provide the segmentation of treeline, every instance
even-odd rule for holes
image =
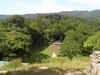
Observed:
[[[60,41],[62,42],[60,51],[59,56],[66,56],[70,58],[72,60],[73,57],[79,55],[90,55],[93,51],[98,50],[100,49],[99,44],[100,44],[99,40],[100,34],[100,25],[99,18],[95,20],[96,19],[87,19],[79,18],[72,16],[67,16],[56,14],[44,14],[40,15],[36,18],[31,19],[27,19],[19,15],[14,15],[7,19],[3,20],[0,21],[0,60],[10,60],[14,58],[22,58],[23,61],[26,61],[29,56],[30,56],[32,48],[34,48],[34,45],[37,44],[50,44],[55,41]]]

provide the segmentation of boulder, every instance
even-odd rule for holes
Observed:
[[[90,56],[90,70],[87,71],[87,75],[100,75],[100,51],[96,51],[91,55]]]

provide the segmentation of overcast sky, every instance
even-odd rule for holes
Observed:
[[[34,13],[32,14],[37,13],[49,13],[54,12],[67,11],[82,10],[87,10],[91,11],[92,10],[99,9],[100,7],[100,0],[0,0],[0,14],[29,14]]]

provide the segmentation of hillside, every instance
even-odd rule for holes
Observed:
[[[35,45],[35,46],[32,53],[33,55],[33,57],[36,57],[33,59],[39,60],[37,61],[41,61],[41,63],[33,63],[26,66],[23,66],[19,65],[21,63],[18,63],[19,59],[15,60],[15,62],[13,61],[14,62],[10,62],[12,63],[4,66],[5,67],[0,67],[0,75],[69,75],[67,74],[74,75],[85,75],[85,69],[89,67],[90,63],[89,64],[89,60],[90,62],[89,57],[80,57],[82,56],[78,57],[74,57],[73,61],[71,61],[67,58],[63,57],[54,58],[50,58],[52,54],[52,52],[49,47],[48,45]],[[16,64],[18,65],[16,66],[15,64]],[[15,66],[13,67],[14,64]],[[32,58],[31,60],[33,60]],[[44,66],[44,70],[43,68]],[[50,57],[47,57],[48,56]],[[37,59],[36,58],[37,57]]]
[[[91,11],[65,11],[59,12],[59,14],[66,15],[79,17],[86,18],[92,18],[90,17],[95,18],[100,17],[100,10],[95,10]]]
[[[100,10],[95,10],[91,11],[62,11],[57,13],[63,15],[73,16],[85,18],[99,18],[100,16]],[[35,14],[24,14],[20,16],[22,16],[29,19],[37,17],[39,14],[43,14],[41,13],[37,13]],[[12,15],[2,15],[2,13],[0,16],[0,20],[5,19],[10,17]],[[51,13],[50,12],[50,14],[51,14]],[[52,12],[52,14],[53,14],[53,13]]]

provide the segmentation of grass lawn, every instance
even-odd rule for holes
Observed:
[[[57,57],[59,58],[49,58],[48,60],[44,60],[47,62],[39,64],[37,63],[32,64],[35,66],[40,66],[38,67],[42,66],[46,66],[52,68],[56,68],[54,67],[65,69],[84,69],[89,68],[90,64],[89,59],[88,57],[76,57],[72,59],[74,60],[71,61],[67,58],[61,57]]]

